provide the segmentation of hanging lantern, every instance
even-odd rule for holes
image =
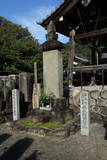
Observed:
[[[81,2],[86,8],[88,6],[91,1],[92,0],[81,0]]]

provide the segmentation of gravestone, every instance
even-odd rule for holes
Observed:
[[[6,108],[8,111],[10,107],[11,109],[11,81],[8,75],[6,78],[5,76],[5,84],[4,88],[5,96],[6,104]]]
[[[57,50],[52,50],[43,52],[43,69],[44,85],[44,90],[45,94],[49,96],[51,94],[55,95],[57,99],[58,98],[59,98],[63,97],[63,62],[62,62],[63,60],[62,55],[60,51],[56,49]]]
[[[10,85],[11,89],[18,89],[19,87],[19,76],[17,75],[12,74],[8,76],[10,80]]]
[[[80,94],[80,106],[81,120],[81,135],[87,135],[88,136],[89,135],[90,121],[89,106],[89,92],[85,91],[82,91]]]
[[[17,89],[13,89],[12,92],[12,103],[13,117],[13,121],[21,119],[20,118],[20,112],[19,99],[19,90]]]
[[[29,73],[23,72],[19,74],[19,88],[20,92],[22,95],[24,99],[24,102],[28,102],[31,101],[31,95],[30,94],[31,90],[30,86],[31,86],[30,82],[30,78],[28,74]]]
[[[59,98],[63,97],[63,57],[61,51],[61,49],[65,46],[62,43],[57,40],[58,39],[58,35],[56,33],[56,29],[54,24],[51,20],[47,27],[47,32],[48,32],[46,36],[46,42],[42,44],[43,54],[43,73],[44,91],[47,96],[48,96],[52,94],[57,98]]]

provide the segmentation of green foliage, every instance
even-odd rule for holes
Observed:
[[[69,43],[65,44],[63,51],[62,49],[63,61],[63,72],[64,70],[63,75],[63,79],[64,85],[67,85],[68,84],[67,71],[68,65],[69,51]]]
[[[42,91],[40,99],[40,103],[43,104],[47,103],[48,99],[48,95],[47,97]]]
[[[26,121],[22,121],[21,124],[25,126],[34,127],[45,127],[51,129],[55,129],[59,128],[63,126],[61,123],[52,122],[44,123],[33,123],[32,121],[24,120]]]
[[[2,17],[0,17],[0,71],[9,72],[18,72],[16,73],[23,72],[28,72],[32,74],[33,74],[33,66],[34,62],[37,62],[38,74],[38,81],[41,82],[42,82],[43,78],[43,69],[42,71],[43,66],[42,53],[40,50],[40,47],[37,40],[32,37],[27,28],[22,28],[20,25],[14,24],[11,22]],[[64,76],[64,84],[66,84],[68,83],[67,76],[67,72],[69,51],[69,43],[67,43],[66,45],[65,43],[65,47],[62,51],[63,55]],[[88,57],[90,57],[90,49],[86,46],[78,44],[76,44],[76,54]]]
[[[83,56],[89,58],[90,58],[91,54],[91,50],[88,46],[79,44],[80,43],[76,43],[75,50],[76,55]],[[62,51],[63,57],[63,62],[64,68],[65,70],[68,66],[68,61],[70,49],[70,45],[71,44],[67,43]]]
[[[86,45],[82,45],[78,43],[76,43],[76,54],[82,56],[89,58],[90,58],[91,54],[91,49]]]
[[[67,43],[62,51],[63,57],[63,66],[64,74],[63,72],[64,81],[64,85],[65,87],[68,83],[68,72],[67,74],[68,69],[67,71],[68,65],[69,56],[70,48],[70,43]],[[82,45],[78,43],[76,43],[76,46],[75,51],[76,55],[82,56],[88,58],[90,58],[91,54],[91,49],[86,45]],[[80,64],[78,65],[82,65],[84,64]]]
[[[11,23],[13,22],[8,21],[2,17],[0,17],[0,63],[0,71],[9,72],[16,72],[18,73],[22,71],[26,72],[33,73],[33,65],[35,61],[37,62],[39,70],[38,71],[39,75],[39,79],[43,78],[42,77],[42,67],[40,67],[42,64],[42,54],[40,50],[40,47],[37,40],[32,37],[27,28],[23,28],[19,25]]]
[[[41,93],[40,99],[40,103],[43,104],[52,104],[55,97],[53,94],[50,94],[48,97],[44,92],[43,90]]]

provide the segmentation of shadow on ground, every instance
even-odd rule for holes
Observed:
[[[0,160],[15,160],[19,159],[29,146],[32,144],[33,140],[34,139],[29,138],[25,138],[23,139],[22,139],[18,141],[7,150],[0,158]],[[34,155],[31,155],[31,159],[32,157]],[[29,160],[31,160],[30,157]]]
[[[12,135],[9,134],[4,134],[0,135],[0,145],[5,141]]]
[[[104,139],[107,140],[107,123],[105,123],[104,126],[105,130],[105,134]]]
[[[37,151],[35,151],[35,152],[30,155],[30,156],[25,159],[26,160],[37,160]]]

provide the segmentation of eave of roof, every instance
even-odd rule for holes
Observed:
[[[76,30],[76,38],[79,37],[78,39],[80,41],[85,44],[88,43],[90,43],[92,41],[92,37],[101,39],[100,38],[101,36],[106,37],[107,33],[102,33],[100,35],[98,31],[102,29],[105,32],[105,29],[107,25],[107,18],[106,5],[106,1],[104,0],[91,0],[91,3],[86,7],[81,4],[81,0],[65,0],[53,13],[41,22],[37,23],[39,24],[46,29],[51,20],[52,20],[56,28],[56,30],[57,32],[69,37],[71,31],[74,29]],[[63,15],[63,21],[60,21],[60,19]],[[93,32],[95,32],[94,36],[93,37]],[[98,15],[101,15],[99,17],[98,19]],[[87,36],[83,37],[85,33],[85,35]],[[95,12],[92,11],[96,10],[95,11]],[[97,32],[94,31],[98,30],[97,31]],[[82,38],[80,38],[81,35]],[[89,36],[90,33],[90,38]],[[96,26],[97,24],[97,28]],[[88,37],[87,35],[88,33]],[[99,13],[100,11],[100,14]]]
[[[49,25],[50,20],[54,20],[53,21],[55,24],[57,20],[58,21],[60,17],[65,15],[76,3],[80,1],[81,0],[65,0],[53,13],[41,22],[37,22],[37,24],[41,25],[42,27],[47,28],[48,23]]]

